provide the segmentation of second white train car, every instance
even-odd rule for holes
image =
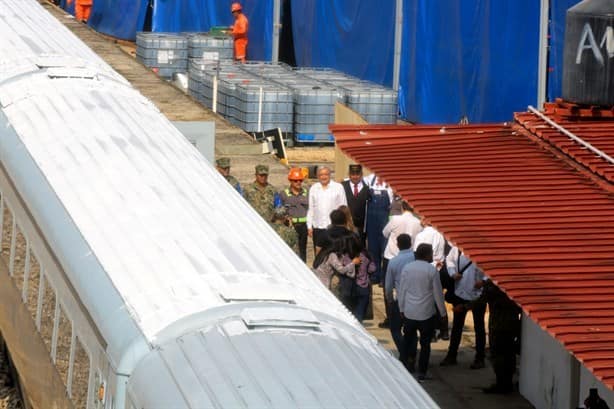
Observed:
[[[17,368],[29,403],[38,408],[213,408],[366,407],[429,408],[437,405],[389,353],[376,342],[253,210],[158,110],[34,0],[0,0],[0,209],[2,236],[0,271],[0,329]]]

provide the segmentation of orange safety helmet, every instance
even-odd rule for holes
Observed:
[[[236,2],[231,4],[231,12],[240,11],[242,11],[242,7],[240,3]]]
[[[299,168],[291,168],[288,174],[288,180],[303,180],[304,178],[304,176],[302,170]]]

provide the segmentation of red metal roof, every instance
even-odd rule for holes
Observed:
[[[515,113],[515,120],[530,132],[553,145],[592,171],[600,175],[610,182],[614,182],[614,164],[596,155],[595,153],[547,123],[548,118],[560,126],[610,157],[614,157],[614,122],[612,118],[605,117],[600,113],[591,117],[571,114],[577,111],[581,112],[580,108],[573,109],[569,108],[563,109],[568,104],[558,103],[546,104],[546,109],[542,116],[531,112]],[[605,112],[613,113],[614,109]]]
[[[461,248],[543,328],[554,336],[610,388],[614,389],[614,260],[614,189],[611,183],[612,165],[600,164],[593,166],[611,182],[605,181],[526,130],[531,129],[553,141],[559,137],[528,115],[518,114],[520,123],[459,126],[330,126],[338,146],[347,154],[383,177],[445,236]],[[584,137],[599,139],[602,129],[592,130],[589,126],[580,129]],[[614,135],[614,121],[602,130]],[[576,157],[581,153],[568,148]]]

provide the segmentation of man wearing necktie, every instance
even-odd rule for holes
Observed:
[[[364,244],[366,237],[365,238],[364,228],[366,208],[366,204],[369,198],[369,187],[364,183],[363,178],[362,166],[358,164],[351,164],[348,169],[349,179],[342,182],[342,185],[344,189],[348,206],[352,215],[353,222],[359,233],[361,240]]]

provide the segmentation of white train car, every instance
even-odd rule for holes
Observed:
[[[437,406],[390,353],[384,350],[364,329],[221,176],[199,154],[157,109],[34,0],[0,0],[0,209],[2,240],[0,267],[0,330],[14,362],[29,402],[36,408],[204,408],[375,407],[424,408]]]

